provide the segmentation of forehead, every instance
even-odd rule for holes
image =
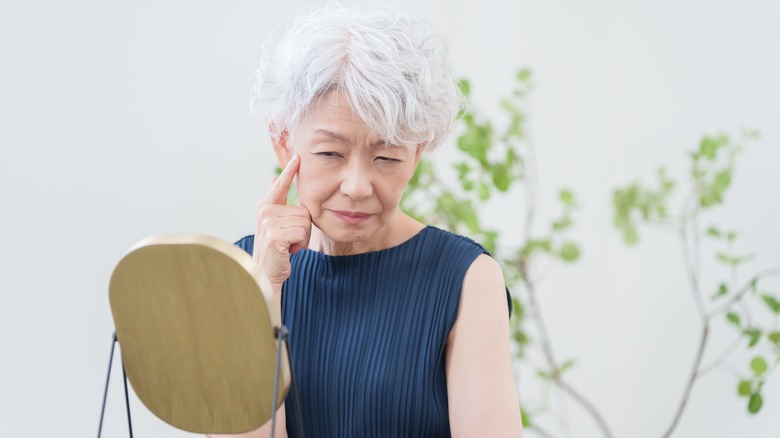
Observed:
[[[349,145],[357,142],[366,143],[373,147],[398,149],[405,151],[411,149],[403,145],[389,144],[373,130],[355,113],[345,97],[339,92],[328,92],[316,101],[312,105],[306,116],[301,120],[296,129],[296,135],[302,134],[306,136]]]
[[[299,124],[303,131],[325,131],[339,134],[346,137],[349,133],[361,134],[365,135],[369,134],[378,137],[353,110],[348,101],[342,94],[333,91],[327,93],[321,97],[314,101]]]

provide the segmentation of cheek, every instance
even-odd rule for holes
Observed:
[[[332,190],[332,172],[326,172],[318,165],[302,160],[297,176],[297,190],[300,203],[310,208],[318,208],[318,204],[326,199]]]
[[[401,171],[384,178],[384,181],[376,185],[379,196],[383,204],[387,207],[394,207],[398,205],[404,193],[408,186],[408,182],[411,178],[412,174],[407,172]]]

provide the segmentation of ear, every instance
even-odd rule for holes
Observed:
[[[272,123],[269,127],[269,131],[274,151],[276,155],[279,167],[284,168],[292,156],[291,148],[288,142],[289,134],[287,130],[282,130],[281,132],[275,133],[274,125]]]

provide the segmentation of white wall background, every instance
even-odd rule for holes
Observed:
[[[198,232],[233,240],[252,231],[254,205],[267,189],[273,163],[271,152],[247,111],[260,44],[271,28],[305,6],[305,2],[26,0],[0,5],[0,281],[0,428],[5,436],[92,436],[96,431],[112,329],[106,289],[112,268],[131,244],[150,234]],[[578,359],[570,379],[602,409],[618,437],[657,437],[669,423],[693,359],[698,326],[673,237],[647,229],[640,249],[626,250],[611,227],[611,188],[642,176],[648,182],[656,165],[666,163],[677,177],[685,171],[684,150],[694,147],[702,134],[754,126],[764,134],[743,154],[726,207],[707,219],[744,232],[738,248],[759,253],[742,274],[780,264],[778,232],[780,83],[780,4],[769,0],[721,1],[461,1],[402,1],[402,7],[430,19],[451,42],[455,71],[472,79],[475,104],[488,114],[495,113],[517,67],[532,67],[538,88],[532,100],[533,136],[538,152],[543,198],[550,201],[559,186],[574,188],[582,203],[573,237],[583,245],[583,260],[574,267],[560,267],[542,287],[542,302],[559,357]],[[764,411],[757,417],[747,416],[744,401],[735,396],[735,376],[718,370],[700,381],[676,437],[768,437],[779,436],[780,378],[766,385]],[[104,437],[126,437],[120,379],[113,375]],[[136,436],[174,437],[187,435],[160,422],[133,399]],[[565,407],[573,437],[599,436],[592,423],[569,402]],[[496,206],[505,226],[519,228],[520,204],[516,197]],[[730,342],[733,331],[718,324],[710,359]],[[705,287],[714,288],[720,274],[708,261]],[[566,436],[549,417],[541,423],[560,436]],[[525,398],[536,398],[536,388],[521,382]],[[542,217],[556,214],[555,202],[545,202]],[[738,355],[733,365],[746,371],[748,356]],[[765,282],[767,289],[780,290],[780,281]],[[443,160],[452,153],[444,149],[437,153]]]

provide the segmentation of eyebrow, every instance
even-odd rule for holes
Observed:
[[[349,143],[348,139],[344,135],[324,129],[316,129],[312,132],[315,134],[327,137],[344,144]],[[384,140],[379,140],[370,145],[373,147],[386,147],[403,148],[403,146],[391,144],[387,144]]]

